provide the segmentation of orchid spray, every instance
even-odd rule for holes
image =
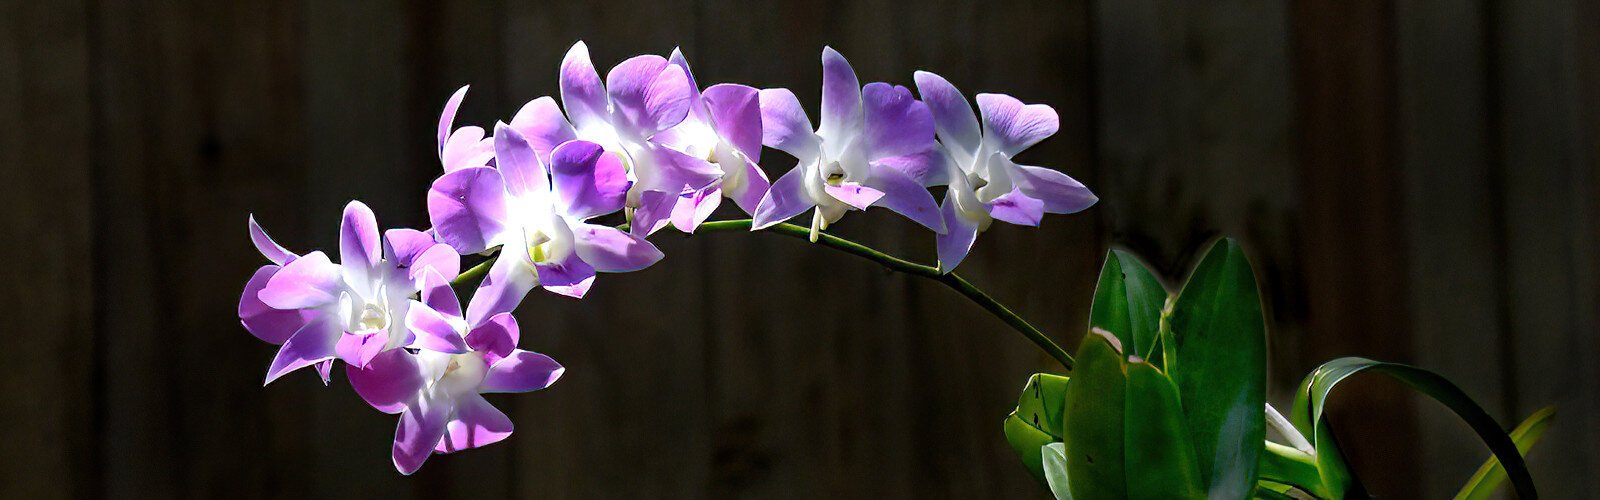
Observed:
[[[1017,314],[953,271],[994,220],[1037,227],[1045,216],[1087,210],[1099,200],[1086,186],[1059,170],[1019,163],[1018,154],[1057,132],[1060,118],[1053,108],[1000,93],[976,94],[976,108],[954,84],[929,71],[912,74],[914,88],[883,82],[861,83],[845,56],[831,48],[822,49],[820,110],[814,123],[793,91],[728,83],[700,87],[682,51],[628,58],[600,75],[584,42],[571,46],[559,68],[559,97],[534,98],[506,120],[486,127],[454,124],[468,87],[448,97],[437,126],[437,154],[442,170],[423,199],[432,228],[380,230],[375,214],[359,201],[347,205],[339,229],[338,263],[319,250],[299,255],[276,243],[251,217],[249,236],[267,261],[245,284],[237,312],[246,331],[279,347],[264,376],[267,384],[300,368],[313,367],[326,384],[339,360],[351,387],[374,409],[399,416],[391,452],[396,470],[411,475],[431,456],[485,446],[509,438],[514,424],[484,394],[534,392],[554,385],[567,369],[549,356],[523,349],[514,310],[537,289],[581,300],[602,273],[625,273],[653,266],[665,257],[647,238],[669,226],[680,232],[739,231],[781,234],[868,259],[886,268],[946,285],[999,319],[1060,364],[1071,376],[1035,374],[1005,426],[1005,436],[1040,482],[1062,498],[1308,496],[1334,498],[1362,490],[1334,448],[1320,404],[1338,380],[1363,370],[1389,373],[1448,403],[1478,429],[1502,466],[1469,487],[1488,488],[1507,478],[1530,493],[1527,472],[1508,437],[1453,385],[1413,368],[1360,360],[1337,360],[1312,373],[1288,419],[1265,403],[1265,327],[1251,267],[1231,239],[1214,246],[1181,289],[1172,292],[1134,257],[1117,251],[1109,255],[1095,294],[1090,331],[1077,351],[1082,363]],[[891,210],[926,229],[939,261],[932,265],[912,262],[826,232],[851,211]],[[793,158],[793,166],[774,178],[762,167],[764,146]],[[726,198],[750,219],[709,220]],[[1268,425],[1290,444],[1264,441]],[[464,306],[454,290],[476,289]],[[802,225],[786,222],[809,212]]]

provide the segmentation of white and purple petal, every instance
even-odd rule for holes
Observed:
[[[964,260],[974,243],[981,223],[971,219],[961,212],[957,205],[954,193],[948,192],[940,209],[947,228],[946,233],[936,235],[936,243],[939,271],[949,273]]]
[[[363,284],[375,276],[378,265],[383,260],[383,249],[381,245],[381,238],[375,216],[370,208],[358,201],[350,201],[345,208],[341,224],[339,245],[340,249],[340,266],[352,286]]]
[[[980,128],[971,106],[961,92],[944,78],[931,72],[918,71],[913,75],[921,99],[928,107],[934,120],[938,136],[946,146],[963,152],[968,156],[975,155],[982,139]]]
[[[270,308],[288,310],[317,307],[335,302],[343,285],[340,266],[332,263],[322,251],[315,251],[291,262],[273,274],[258,294],[261,301]]]
[[[392,452],[392,458],[397,470],[406,475],[412,474],[421,467],[445,434],[450,412],[453,408],[450,401],[422,397],[409,404],[402,413],[397,427]]]
[[[592,285],[595,278],[595,268],[587,263],[575,252],[570,252],[566,256],[537,263],[535,265],[540,286],[551,292],[570,297],[580,299],[585,295]]]
[[[1095,204],[1099,198],[1081,183],[1061,172],[1048,168],[1029,166],[1020,166],[1014,171],[1018,187],[1029,196],[1043,201],[1045,211],[1050,213],[1067,214],[1079,212]]]
[[[622,208],[632,183],[628,178],[626,169],[617,155],[607,153],[600,145],[585,141],[570,141],[559,146],[552,153],[550,166],[558,211],[578,220],[582,220],[614,212]]]
[[[448,100],[441,114],[438,124],[438,130],[437,134],[438,144],[438,150],[441,160],[443,159],[443,153],[447,140],[450,136],[452,131],[454,119],[467,91],[469,86],[464,85],[454,92]]]
[[[518,393],[536,391],[548,387],[561,377],[565,368],[547,355],[523,350],[515,350],[512,354],[491,366],[480,388],[481,393]]]
[[[264,341],[273,344],[281,344],[307,323],[316,312],[311,310],[301,309],[283,310],[271,308],[261,301],[258,295],[272,277],[281,267],[275,265],[266,265],[258,269],[246,284],[238,306],[238,314],[243,325],[251,334]]]
[[[502,252],[499,258],[494,262],[484,280],[480,283],[467,308],[466,319],[469,324],[479,324],[493,315],[514,310],[528,292],[538,284],[538,280],[525,252],[518,248],[513,248]]]
[[[573,125],[580,129],[604,125],[609,118],[606,91],[592,62],[587,48],[583,41],[578,41],[570,48],[561,65],[559,82],[562,103]]]
[[[760,91],[752,87],[736,84],[718,84],[706,89],[703,95],[703,99],[718,135],[741,152],[752,161],[759,162],[763,137]],[[726,171],[729,166],[722,166]]]
[[[1042,104],[1025,105],[1019,100],[1009,95],[984,93],[976,96],[984,127],[985,140],[995,145],[998,150],[1010,156],[1014,156],[1021,151],[1056,133],[1059,128],[1059,116],[1052,107]]]
[[[774,182],[763,197],[752,217],[752,230],[759,230],[785,221],[816,205],[815,201],[805,192],[805,168],[797,166]]]
[[[537,153],[542,160],[548,161],[550,153],[560,144],[577,138],[576,133],[553,98],[545,96],[529,102],[513,116],[510,126],[522,134]]]
[[[332,321],[332,315],[320,315],[310,321],[288,339],[281,347],[270,364],[264,385],[269,384],[285,374],[294,370],[336,358],[336,343],[343,334],[343,330]]]
[[[663,258],[663,253],[651,243],[643,238],[608,226],[589,224],[577,224],[572,228],[574,237],[574,249],[579,258],[600,272],[630,272],[646,268]]]
[[[760,89],[758,97],[762,120],[762,144],[785,152],[803,161],[816,159],[820,152],[817,136],[803,108],[794,94],[788,88]]]
[[[486,364],[492,365],[504,358],[511,355],[515,349],[520,337],[519,325],[511,313],[499,313],[491,317],[479,325],[474,326],[472,330],[465,337],[466,344],[470,350],[484,354]]]
[[[411,343],[410,347],[451,354],[459,354],[471,351],[458,327],[465,324],[452,322],[451,318],[421,302],[412,302],[404,319],[406,329],[415,335],[415,340]]]
[[[455,418],[448,422],[445,433],[433,451],[440,453],[448,453],[485,446],[503,440],[511,435],[514,427],[512,421],[502,412],[493,406],[481,396],[476,394],[468,394],[457,400],[455,408]]]
[[[496,237],[505,231],[506,209],[506,188],[502,177],[498,169],[487,167],[473,167],[450,172],[434,181],[427,196],[430,219],[438,239],[462,254],[478,253],[497,243]]]
[[[248,223],[252,242],[259,252],[270,261],[281,266],[299,256],[287,250],[272,239],[258,224],[251,214]]]
[[[1045,206],[1043,201],[1025,195],[1018,189],[1013,189],[1012,191],[996,198],[985,205],[991,217],[1014,224],[1029,226],[1037,226],[1042,219]]]
[[[406,405],[412,402],[425,385],[420,366],[414,355],[402,349],[392,349],[378,354],[363,368],[347,367],[345,371],[352,388],[359,396],[371,406],[383,412],[393,414],[403,411]]]
[[[862,120],[862,89],[855,73],[845,58],[831,47],[825,47],[822,54],[823,80],[820,119],[817,135],[836,141],[842,141],[857,134]]]
[[[873,163],[869,185],[885,194],[874,204],[897,212],[938,233],[947,232],[938,205],[927,190],[918,182],[896,169]]]
[[[690,108],[690,85],[682,68],[669,64],[665,58],[653,55],[640,55],[626,60],[616,66],[606,76],[606,89],[612,104],[615,117],[621,121],[620,125],[627,127],[640,137],[647,137],[676,125],[684,120]]]
[[[935,147],[935,125],[927,105],[914,99],[910,90],[902,86],[876,82],[868,85],[860,91],[864,105],[864,126],[866,153],[869,159],[903,156],[926,152]]]

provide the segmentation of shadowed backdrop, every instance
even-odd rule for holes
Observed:
[[[552,355],[570,370],[552,389],[493,399],[518,425],[508,442],[457,455],[434,457],[415,477],[398,476],[388,459],[395,418],[366,408],[337,371],[329,388],[306,372],[260,387],[274,349],[245,333],[234,312],[241,286],[263,259],[250,246],[244,221],[250,213],[292,251],[335,248],[340,207],[353,198],[370,204],[384,227],[426,227],[424,191],[440,170],[433,151],[437,112],[455,87],[473,84],[457,124],[491,125],[535,97],[556,94],[557,63],[573,41],[586,40],[601,71],[631,55],[683,49],[700,82],[792,87],[815,117],[824,44],[847,55],[862,80],[908,84],[917,68],[941,73],[968,94],[1000,91],[1059,110],[1062,131],[1019,159],[1067,171],[1103,199],[1084,214],[1048,217],[1038,229],[995,224],[959,270],[1066,346],[1078,343],[1101,256],[1112,245],[1137,251],[1174,284],[1212,236],[1239,237],[1253,258],[1269,312],[1272,401],[1285,405],[1301,375],[1325,360],[1348,354],[1416,364],[1449,375],[1507,426],[1548,403],[1562,408],[1529,463],[1545,494],[1561,499],[1600,489],[1600,364],[1600,208],[1600,7],[1579,0],[1338,2],[1016,1],[642,1],[545,3],[486,0],[334,2],[0,0],[0,194],[11,360],[0,379],[0,497],[550,496],[555,497],[1044,497],[1005,444],[999,426],[1029,374],[1055,368],[1024,339],[947,289],[835,252],[767,234],[657,235],[667,259],[645,272],[603,276],[582,302],[535,291],[519,310],[523,347]],[[1400,498],[1450,495],[1487,455],[1473,434],[1439,407],[1381,379],[1361,380],[1335,400],[1332,419],[1356,469],[1375,493]],[[930,263],[933,237],[905,220],[876,211],[848,216],[835,233]],[[794,162],[775,152],[763,164],[774,179]]]

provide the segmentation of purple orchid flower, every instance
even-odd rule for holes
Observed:
[[[418,291],[424,273],[430,270],[452,278],[459,272],[459,257],[455,251],[424,233],[404,228],[387,231],[380,240],[376,220],[370,208],[355,200],[345,207],[340,240],[340,264],[333,264],[322,251],[296,257],[271,240],[252,220],[252,236],[261,252],[275,264],[261,268],[246,286],[240,305],[241,320],[256,337],[282,346],[269,367],[266,384],[295,369],[316,364],[326,381],[330,361],[338,358],[354,366],[363,366],[381,352],[408,345],[413,338],[395,322],[405,317],[408,297]]]
[[[564,372],[563,366],[544,354],[517,349],[519,326],[510,313],[499,313],[474,324],[462,317],[459,301],[445,279],[436,272],[428,272],[420,301],[411,302],[406,318],[406,327],[417,337],[416,354],[403,349],[382,352],[363,368],[346,370],[352,388],[375,409],[400,416],[392,449],[393,464],[403,475],[415,472],[433,452],[443,454],[484,446],[506,439],[514,430],[509,418],[483,398],[482,394],[531,392],[551,386]]]
[[[687,62],[680,49],[674,49],[669,59],[670,63],[683,69],[688,80],[690,92],[690,112],[681,123],[656,135],[654,140],[671,148],[715,164],[721,172],[720,182],[680,197],[672,212],[672,224],[682,232],[691,233],[715,211],[724,196],[731,198],[745,213],[754,213],[771,182],[757,164],[760,160],[762,133],[758,90],[752,87],[734,84],[718,84],[700,92]]]
[[[786,89],[762,89],[759,96],[763,125],[763,143],[792,155],[799,161],[796,167],[775,181],[756,209],[752,230],[774,225],[815,207],[811,229],[813,242],[818,232],[841,218],[848,211],[882,205],[942,234],[946,228],[931,194],[924,187],[944,182],[934,138],[935,128],[927,106],[914,99],[907,88],[878,82],[861,87],[854,72],[844,57],[830,47],[822,51],[823,89],[820,126],[813,133],[810,121],[793,93]]]
[[[438,127],[438,153],[445,172],[473,166],[485,166],[493,156],[492,140],[485,137],[485,132],[481,127],[467,126],[452,131],[454,118],[470,86],[463,86],[450,97],[441,115]]]
[[[599,144],[578,140],[566,141],[550,151],[548,167],[529,139],[504,122],[495,128],[495,167],[469,167],[449,172],[435,181],[428,195],[429,213],[439,238],[464,255],[499,246],[502,252],[476,293],[466,317],[474,323],[496,313],[511,311],[534,286],[580,299],[591,286],[597,272],[628,272],[646,268],[662,258],[660,250],[641,237],[608,226],[589,224],[585,220],[622,209],[631,185],[619,156],[607,153]]]
[[[635,181],[627,194],[626,206],[631,209],[631,232],[648,236],[669,222],[681,196],[702,191],[720,180],[723,171],[704,159],[679,152],[656,141],[657,134],[681,123],[690,112],[693,87],[683,69],[656,55],[641,55],[626,60],[612,68],[603,84],[591,61],[586,45],[580,41],[571,48],[562,63],[560,77],[561,99],[567,110],[564,117],[552,98],[542,97],[528,103],[514,117],[510,125],[525,137],[541,157],[547,158],[557,146],[571,140],[582,140],[598,144],[620,159],[629,177]]]
[[[977,94],[977,101],[982,119],[982,129],[963,94],[945,79],[933,73],[918,70],[914,76],[919,93],[932,111],[940,141],[949,160],[950,184],[940,211],[950,230],[937,238],[938,268],[947,273],[954,269],[970,250],[977,235],[996,219],[1020,225],[1038,226],[1044,213],[1068,214],[1083,211],[1099,199],[1081,183],[1058,171],[1048,168],[1020,165],[1011,160],[1015,155],[1055,133],[1059,128],[1059,117],[1054,109],[1044,104],[1026,105],[1016,98],[1002,94]]]

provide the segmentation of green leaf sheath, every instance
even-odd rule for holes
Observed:
[[[936,281],[958,292],[1013,328],[1070,371],[1073,366],[1073,357],[1048,337],[1021,317],[971,283],[953,273],[942,273],[938,268],[904,260],[852,241],[824,233],[818,235],[818,244],[871,260],[888,269]],[[697,232],[738,231],[749,231],[753,222],[748,219],[733,220],[705,222],[697,228]],[[810,229],[786,223],[780,223],[761,230],[806,240],[810,239]],[[451,283],[455,286],[460,286],[478,279],[488,271],[496,257],[490,259],[470,269]],[[623,224],[617,228],[626,231],[629,225]]]
[[[1489,498],[1507,479],[1506,471],[1496,458],[1491,456],[1469,480],[1455,497],[1458,500],[1480,500]],[[1551,406],[1535,412],[1511,431],[1510,436],[1515,443],[1520,453],[1525,457],[1529,450],[1540,438],[1553,419],[1556,412],[1555,407]]]
[[[1324,417],[1324,406],[1333,389],[1342,381],[1355,374],[1369,371],[1386,375],[1442,403],[1469,424],[1503,465],[1519,497],[1527,499],[1537,498],[1535,487],[1515,442],[1486,412],[1454,384],[1434,373],[1406,365],[1381,362],[1361,358],[1347,357],[1325,363],[1306,377],[1297,394],[1291,421],[1301,433],[1310,437],[1317,451],[1317,463],[1327,490],[1336,497],[1360,491],[1359,484],[1349,470],[1333,441],[1331,427]]]
[[[1169,293],[1144,264],[1131,254],[1118,250],[1112,250],[1107,256],[1099,277],[1090,314],[1090,327],[1104,329],[1116,335],[1121,342],[1126,352],[1141,356],[1149,356],[1156,342],[1161,311]]]
[[[1265,323],[1253,270],[1238,243],[1228,238],[1216,242],[1188,279],[1173,306],[1168,337],[1162,339],[1166,371],[1177,384],[1201,474],[1212,498],[1241,498],[1249,496],[1256,484],[1256,471],[1265,436],[1265,406],[1266,338]]]

